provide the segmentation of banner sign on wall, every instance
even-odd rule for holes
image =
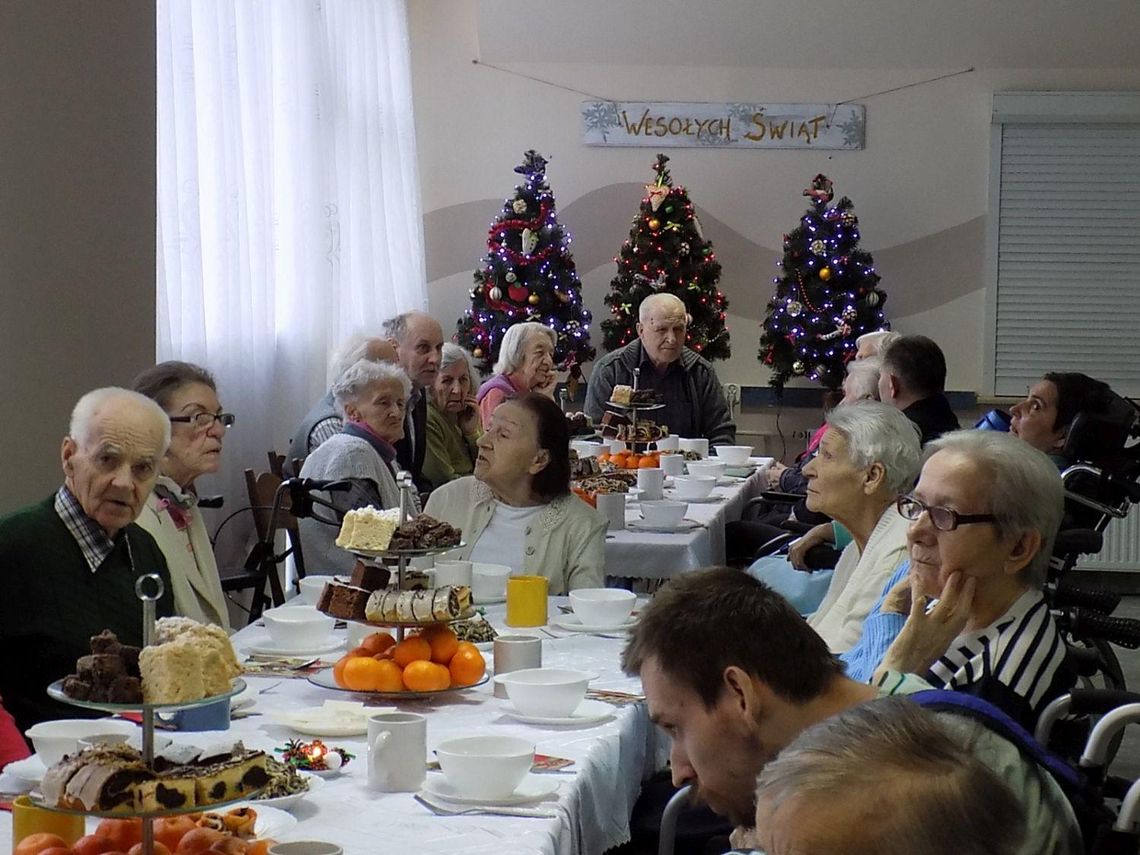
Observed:
[[[857,150],[864,148],[865,107],[855,104],[740,104],[586,101],[581,104],[582,138],[586,145],[666,147],[704,147]]]

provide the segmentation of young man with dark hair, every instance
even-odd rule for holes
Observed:
[[[945,357],[937,344],[926,336],[910,335],[897,338],[881,353],[882,363],[879,379],[880,399],[902,411],[919,428],[923,445],[960,425],[944,394],[946,371]]]
[[[809,726],[881,695],[905,694],[930,688],[916,677],[888,672],[877,687],[849,680],[822,640],[778,594],[746,574],[727,568],[714,568],[677,576],[645,608],[622,657],[625,672],[640,675],[652,719],[672,738],[671,762],[674,785],[692,784],[712,809],[742,827],[751,826],[755,810],[755,781],[762,768]],[[1015,746],[987,731],[974,747],[977,757],[999,775],[1022,800],[1028,816],[1026,842],[1018,851],[1027,854],[1081,852],[1079,829],[1066,797],[1048,776],[1023,759]]]

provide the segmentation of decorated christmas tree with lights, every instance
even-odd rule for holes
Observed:
[[[887,295],[877,287],[880,280],[874,269],[872,256],[858,248],[860,235],[852,201],[845,196],[832,206],[833,183],[820,173],[803,192],[812,202],[797,227],[783,238],[782,276],[775,279],[776,293],[769,301],[760,342],[759,359],[772,368],[771,384],[779,390],[793,377],[805,377],[835,391],[842,385],[846,363],[854,356],[857,336],[887,327],[883,307]]]
[[[481,268],[475,271],[470,307],[458,322],[457,341],[472,352],[484,372],[489,372],[498,356],[500,342],[507,329],[516,322],[536,321],[554,328],[557,338],[555,364],[570,371],[572,377],[580,377],[579,363],[593,359],[595,352],[590,344],[589,327],[592,315],[581,303],[581,285],[569,247],[571,239],[557,220],[555,202],[545,176],[547,161],[534,150],[528,150],[516,171],[524,176],[524,182],[517,186],[488,232],[487,249]]]
[[[691,319],[687,329],[686,345],[709,360],[729,358],[730,352],[729,333],[725,325],[727,300],[717,287],[721,270],[710,242],[704,238],[700,223],[685,187],[673,186],[665,154],[658,154],[653,168],[657,175],[656,182],[645,186],[646,193],[629,235],[616,259],[618,269],[605,300],[613,316],[602,322],[605,349],[612,351],[627,344],[635,338],[639,306],[646,297],[662,291],[674,294],[685,303]]]

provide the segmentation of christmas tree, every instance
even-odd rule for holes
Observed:
[[[771,384],[780,390],[791,377],[803,376],[833,390],[841,387],[847,362],[854,356],[857,336],[887,327],[883,310],[886,294],[876,287],[881,278],[874,271],[872,255],[858,249],[860,236],[852,202],[845,196],[832,207],[833,183],[822,174],[815,176],[810,187],[802,192],[811,198],[811,206],[791,233],[784,235],[783,276],[775,279],[777,293],[769,302],[760,343],[759,359],[773,369]]]
[[[592,314],[581,303],[581,285],[569,247],[571,240],[557,220],[555,201],[545,177],[546,160],[534,150],[528,150],[516,171],[524,176],[525,182],[517,186],[488,232],[487,249],[481,268],[475,271],[471,307],[458,322],[457,341],[472,352],[484,372],[490,372],[506,329],[516,322],[533,321],[548,325],[556,332],[555,364],[579,376],[579,364],[595,357],[588,332]]]
[[[659,153],[652,169],[658,174],[655,183],[645,186],[646,194],[632,228],[617,257],[618,271],[610,285],[611,292],[604,299],[614,316],[602,322],[605,349],[613,351],[635,339],[639,306],[645,298],[659,291],[671,292],[685,303],[691,319],[688,325],[686,345],[710,360],[723,359],[730,355],[729,333],[725,325],[726,299],[717,287],[721,269],[710,242],[706,240],[685,187],[674,187],[667,167],[668,157]]]

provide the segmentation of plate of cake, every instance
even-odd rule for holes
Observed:
[[[360,557],[371,558],[404,555],[430,554],[463,546],[460,529],[422,513],[404,523],[399,523],[400,513],[398,509],[382,510],[369,506],[346,512],[335,544]]]

